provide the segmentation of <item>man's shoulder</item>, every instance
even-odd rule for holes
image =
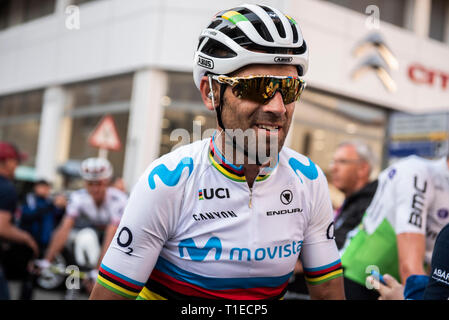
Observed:
[[[0,177],[0,193],[5,194],[17,194],[14,184],[9,180],[3,177]]]
[[[147,168],[142,176],[148,183],[151,189],[155,189],[159,179],[163,185],[170,187],[179,186],[191,177],[193,172],[204,166],[207,162],[208,139],[204,139],[190,144],[179,147],[173,151],[162,156],[151,163]]]
[[[68,197],[68,200],[70,204],[77,203],[82,203],[86,198],[90,198],[91,197],[87,190],[83,188],[77,190],[71,191]]]
[[[199,162],[204,154],[205,149],[207,149],[208,145],[209,139],[204,139],[189,144],[180,146],[168,153],[158,158],[151,163],[149,167],[159,164],[179,164],[179,162],[188,163],[194,163]]]
[[[107,190],[107,196],[113,201],[127,201],[128,197],[128,195],[124,192],[114,187],[108,187]]]
[[[425,170],[425,171],[432,165],[433,161],[431,160],[420,157],[418,156],[412,155],[407,157],[406,157],[397,161],[387,168],[387,170],[390,168],[399,168],[402,170],[408,169],[413,170]]]
[[[305,180],[314,181],[318,179],[321,180],[322,177],[324,177],[324,173],[318,164],[308,157],[292,149],[287,147],[283,147],[281,151],[279,161],[282,167],[286,167],[298,176],[308,178]]]

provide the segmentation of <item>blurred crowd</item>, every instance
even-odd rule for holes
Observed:
[[[342,258],[346,299],[447,299],[449,295],[449,281],[446,275],[449,268],[449,228],[446,224],[449,205],[449,161],[447,157],[437,160],[427,160],[413,155],[383,170],[378,177],[371,177],[377,158],[368,145],[360,141],[348,141],[340,144],[334,152],[328,181],[345,195],[343,203],[334,209],[333,235]],[[0,141],[0,224],[1,252],[0,265],[0,299],[10,299],[7,281],[12,279],[22,281],[20,299],[27,300],[33,299],[33,289],[37,286],[46,289],[54,289],[65,285],[66,299],[75,299],[77,290],[81,289],[89,293],[96,278],[100,262],[115,232],[127,201],[127,193],[123,179],[113,176],[113,168],[105,158],[91,158],[83,161],[80,171],[85,184],[81,190],[72,191],[52,192],[52,182],[42,179],[35,181],[32,191],[20,197],[13,182],[15,169],[26,156],[10,143]],[[288,286],[286,299],[309,299],[301,264],[299,260]],[[394,237],[384,234],[379,236],[377,231],[370,230],[369,220],[374,216],[390,223]],[[68,287],[64,280],[69,275],[64,268],[70,264],[80,266],[81,286]],[[379,260],[372,258],[384,251],[389,255]],[[377,269],[374,273],[366,267],[373,267]],[[402,224],[403,216],[408,220]],[[413,224],[416,228],[411,228],[407,225]],[[371,245],[375,241],[378,247]]]
[[[7,280],[21,281],[20,300],[32,300],[35,287],[50,290],[64,288],[64,281],[68,273],[65,267],[74,265],[83,269],[79,273],[84,282],[67,291],[66,299],[76,299],[76,293],[82,290],[88,293],[96,276],[96,271],[102,252],[110,243],[99,244],[101,240],[110,241],[115,231],[127,200],[125,183],[121,177],[114,177],[112,166],[106,159],[92,158],[83,162],[80,174],[85,184],[85,188],[75,191],[64,190],[53,193],[52,182],[42,179],[35,180],[29,192],[16,189],[15,183],[15,171],[21,161],[25,160],[27,155],[19,151],[15,145],[7,142],[0,142],[0,300],[7,300],[11,298]]]

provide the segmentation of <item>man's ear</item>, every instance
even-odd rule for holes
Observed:
[[[214,111],[218,104],[217,95],[218,88],[212,83],[214,99],[211,98],[213,98],[211,93],[209,79],[207,76],[203,76],[200,83],[200,91],[203,102],[209,110]]]
[[[371,168],[368,162],[364,161],[362,161],[360,167],[360,171],[359,169],[360,175],[361,177],[365,177],[368,176],[368,180],[370,175],[370,170]]]

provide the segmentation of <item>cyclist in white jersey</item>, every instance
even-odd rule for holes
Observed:
[[[36,263],[42,269],[48,268],[56,255],[69,243],[73,244],[73,251],[76,263],[83,267],[91,269],[98,269],[100,262],[116,231],[127,202],[127,195],[116,188],[109,187],[109,181],[112,176],[113,168],[108,160],[100,158],[90,158],[83,161],[81,167],[81,175],[86,184],[86,188],[75,191],[70,194],[65,216],[60,225],[53,235],[44,259]],[[102,237],[102,244],[99,243]]]
[[[348,234],[347,240],[342,252],[342,262],[344,270],[346,295],[350,299],[369,299],[369,295],[375,298],[365,286],[367,277],[373,268],[377,268],[381,275],[387,273],[404,284],[410,275],[421,275],[429,273],[425,266],[430,266],[431,259],[436,237],[440,231],[449,221],[449,162],[447,157],[436,160],[429,160],[415,156],[410,156],[395,163],[380,173],[377,189],[372,201],[366,211],[361,224]]]
[[[295,105],[304,87],[304,83],[299,77],[306,73],[308,62],[308,51],[297,22],[271,6],[243,5],[236,8],[218,13],[201,35],[194,62],[194,78],[206,107],[217,112],[218,131],[211,137],[179,148],[154,161],[147,169],[134,187],[118,230],[102,262],[97,282],[90,299],[277,299],[282,297],[299,255],[303,263],[311,297],[318,299],[344,299],[341,263],[333,234],[333,217],[326,178],[320,168],[305,156],[283,146],[291,121]],[[230,129],[256,133],[258,147],[271,138],[277,148],[267,144],[264,151],[270,146],[268,162],[256,156],[249,141],[245,144],[229,138]],[[243,162],[237,158],[243,154]]]

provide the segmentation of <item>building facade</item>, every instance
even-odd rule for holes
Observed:
[[[150,162],[180,144],[203,138],[215,125],[215,114],[204,107],[192,78],[193,55],[199,34],[214,14],[223,9],[223,1],[214,0],[177,1],[173,0],[48,0],[42,1],[20,0],[2,0],[0,4],[0,139],[12,141],[29,154],[29,159],[23,165],[33,169],[35,176],[48,178],[61,186],[58,167],[70,160],[80,160],[98,154],[98,150],[87,143],[88,137],[104,115],[113,115],[122,144],[122,150],[107,153],[118,175],[123,176],[130,189]],[[427,148],[430,156],[447,152],[449,93],[449,0],[273,0],[260,2],[276,7],[294,17],[300,25],[310,51],[310,67],[305,79],[309,85],[296,108],[293,124],[287,142],[290,147],[310,157],[327,172],[335,147],[342,141],[356,138],[368,142],[379,157],[375,175],[392,157]],[[190,141],[180,141],[183,131],[190,134]],[[238,6],[241,1],[226,1],[226,7]]]

